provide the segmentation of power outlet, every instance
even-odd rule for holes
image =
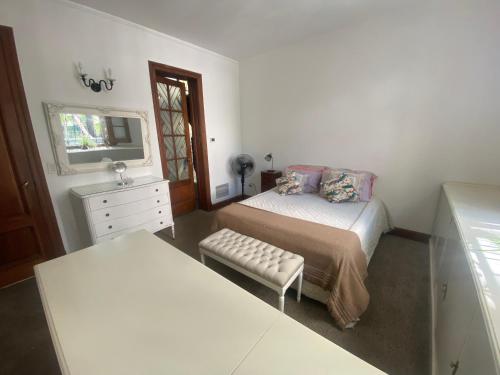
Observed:
[[[257,189],[255,183],[251,182],[246,185],[250,188],[248,189],[252,189],[253,193],[253,194],[257,194]]]

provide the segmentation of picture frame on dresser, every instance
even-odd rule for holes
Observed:
[[[68,175],[109,170],[113,162],[122,161],[126,163],[128,167],[140,167],[152,165],[151,140],[147,111],[122,109],[99,106],[69,104],[54,102],[44,102],[43,105],[45,113],[57,171],[58,175]]]

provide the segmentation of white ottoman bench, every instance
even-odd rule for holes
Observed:
[[[243,235],[229,229],[222,229],[208,237],[199,243],[199,247],[202,263],[205,264],[205,256],[212,258],[276,291],[279,296],[279,311],[284,312],[284,295],[289,286],[298,278],[297,293],[297,301],[300,302],[301,294],[304,260],[302,256],[286,251],[251,237]]]

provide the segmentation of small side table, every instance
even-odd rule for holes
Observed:
[[[276,185],[276,179],[282,176],[282,172],[277,170],[267,170],[265,171],[261,171],[261,192],[263,192],[271,189],[275,187]]]

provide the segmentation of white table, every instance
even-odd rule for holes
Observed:
[[[77,375],[178,374],[228,374],[325,373],[382,374],[380,371],[318,335],[242,289],[149,232],[138,231],[35,266],[35,272],[52,338],[63,374]]]

